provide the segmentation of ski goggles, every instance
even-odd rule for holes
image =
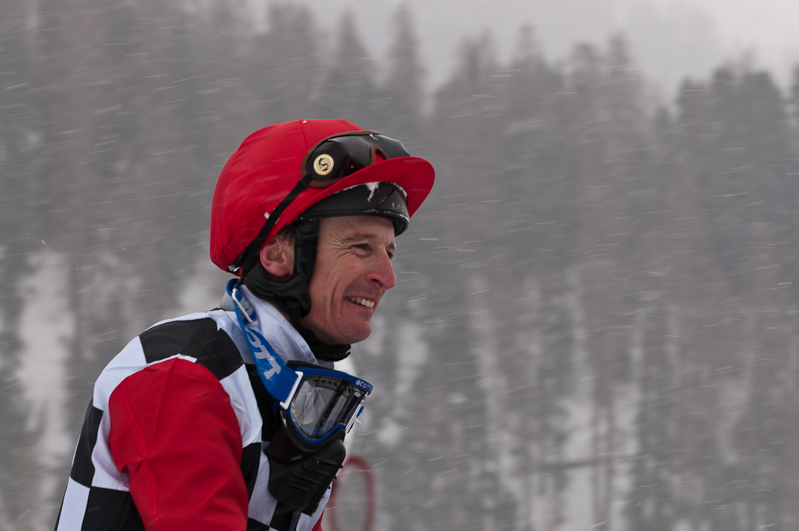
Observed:
[[[364,410],[364,401],[374,387],[364,380],[346,373],[308,363],[295,361],[284,362],[264,336],[251,326],[257,319],[256,313],[238,288],[238,279],[230,279],[225,290],[233,301],[236,316],[253,358],[259,377],[267,391],[276,401],[276,405],[293,441],[300,447],[308,449],[323,443],[340,430],[347,434]]]
[[[385,160],[393,158],[411,156],[401,142],[373,131],[359,131],[334,135],[319,142],[307,153],[302,163],[303,171],[303,178],[309,178],[309,186],[315,188],[325,188],[354,173],[376,162],[378,154]]]
[[[300,446],[317,445],[323,443],[339,431],[349,432],[362,414],[366,397],[372,392],[373,386],[364,380],[346,373],[306,363],[289,362],[288,366],[297,376],[298,381],[295,392],[288,399],[288,404],[280,403],[281,413],[292,438]]]
[[[294,187],[273,210],[269,215],[257,236],[228,268],[232,272],[241,270],[241,278],[247,275],[257,261],[257,254],[265,242],[268,235],[277,221],[289,205],[307,188],[326,188],[354,173],[377,162],[378,154],[385,160],[393,158],[410,156],[401,142],[373,131],[353,131],[330,136],[320,141],[312,147],[304,157],[301,166],[303,174]]]

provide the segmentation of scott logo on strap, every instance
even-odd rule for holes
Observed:
[[[246,332],[246,336],[248,341],[252,347],[252,351],[255,357],[261,360],[265,359],[269,363],[270,369],[262,372],[267,379],[270,379],[281,371],[281,366],[272,354],[267,349],[265,346],[265,339],[253,330],[247,329]]]

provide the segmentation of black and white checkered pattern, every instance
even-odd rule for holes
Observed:
[[[132,340],[107,366],[96,381],[92,400],[89,405],[74,456],[72,468],[56,526],[56,531],[144,530],[144,526],[129,491],[128,476],[117,471],[108,444],[110,422],[107,414],[109,398],[114,390],[124,379],[153,364],[177,357],[202,365],[214,375],[228,394],[239,425],[243,448],[241,468],[249,496],[249,529],[269,530],[277,503],[268,491],[269,463],[262,450],[262,438],[268,440],[272,434],[262,433],[263,422],[253,385],[260,385],[257,375],[245,365],[249,352],[233,311],[215,310],[205,313],[198,313],[159,323]],[[271,308],[262,301],[258,301],[261,332],[268,338],[275,338],[279,344],[292,346],[300,336]],[[326,498],[312,517],[303,514],[297,531],[310,531],[325,505]],[[287,359],[307,359],[310,352],[303,341],[301,352],[278,351]]]

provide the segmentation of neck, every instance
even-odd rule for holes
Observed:
[[[300,321],[310,310],[310,299],[307,294],[300,291],[295,281],[296,275],[280,280],[272,280],[259,262],[244,279],[244,283],[253,295],[272,304],[292,325],[301,335],[319,361],[339,361],[347,357],[350,352],[350,345],[330,345],[320,341],[312,331],[302,326]]]

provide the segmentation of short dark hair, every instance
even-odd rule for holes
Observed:
[[[279,238],[285,240],[289,244],[293,244],[295,240],[295,230],[294,223],[282,227],[274,238]]]

